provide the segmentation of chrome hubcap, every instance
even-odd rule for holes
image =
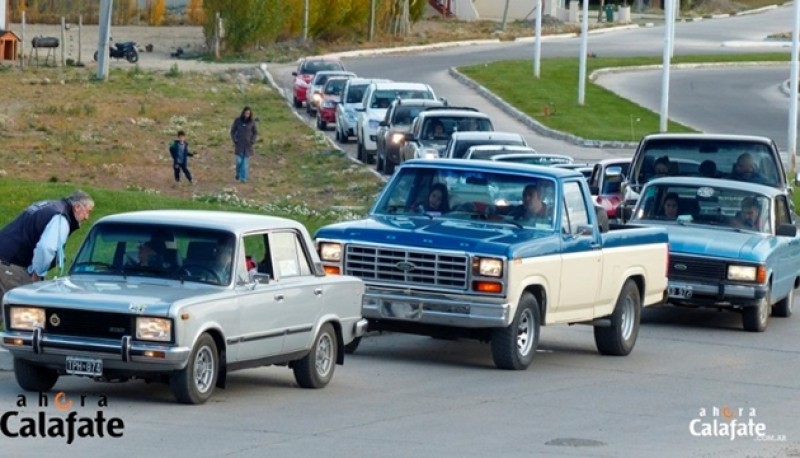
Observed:
[[[326,376],[329,372],[334,364],[333,360],[334,348],[332,339],[328,333],[321,335],[318,345],[316,354],[315,365],[317,373],[321,376]]]
[[[210,389],[214,374],[215,366],[213,355],[211,349],[205,345],[198,352],[194,364],[194,374],[195,386],[199,392],[204,393]]]
[[[629,296],[627,296],[622,304],[621,325],[621,330],[622,338],[627,341],[631,338],[633,332],[634,326],[635,305],[633,299]]]
[[[530,353],[534,340],[534,320],[533,315],[530,309],[524,309],[520,317],[517,329],[517,349],[521,357],[522,356],[526,356]]]

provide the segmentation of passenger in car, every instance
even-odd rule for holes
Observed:
[[[543,201],[542,197],[543,191],[542,186],[535,184],[530,184],[524,187],[522,198],[522,205],[513,208],[509,213],[515,221],[526,221],[534,224],[539,223],[551,223],[551,213],[549,208]]]
[[[427,127],[427,133],[425,137],[427,139],[442,139],[446,138],[446,136],[443,124],[437,119],[432,119],[429,123]]]
[[[742,181],[764,184],[766,181],[764,177],[759,173],[753,157],[751,153],[742,153],[737,159],[736,163],[734,164],[731,179]]]
[[[742,228],[758,231],[762,231],[761,222],[761,208],[756,198],[752,196],[743,197],[741,204],[741,211],[737,213],[731,224],[732,226]]]
[[[663,219],[671,220],[675,220],[678,216],[679,210],[679,198],[677,194],[673,192],[666,194],[662,206],[659,212],[659,216]]]
[[[164,242],[156,240],[154,241],[149,241],[139,244],[136,261],[132,265],[140,267],[148,267],[163,268],[163,260],[162,256],[165,249]]]
[[[721,177],[717,170],[716,164],[714,161],[706,159],[702,162],[699,167],[699,172],[702,177],[715,178],[719,178]]]
[[[670,161],[668,156],[661,156],[655,161],[654,168],[654,178],[669,176],[670,166]]]
[[[437,216],[450,211],[449,198],[448,191],[446,185],[442,183],[434,183],[431,187],[426,199],[422,202],[415,206],[414,210],[423,213],[434,216]]]

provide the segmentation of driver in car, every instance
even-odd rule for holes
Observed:
[[[512,216],[515,221],[520,221],[532,224],[542,223],[551,224],[550,216],[551,212],[547,205],[542,201],[543,185],[530,184],[524,187],[522,198],[522,205],[516,207],[509,212],[509,216]]]

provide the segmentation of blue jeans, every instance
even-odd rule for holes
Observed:
[[[248,170],[249,158],[244,155],[240,155],[236,154],[236,179],[241,182],[246,182],[248,178]]]

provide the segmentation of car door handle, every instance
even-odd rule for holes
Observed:
[[[282,294],[275,294],[274,297],[275,300],[279,302],[283,301],[284,299],[284,295]]]
[[[314,290],[314,294],[317,296],[321,296],[323,292],[322,288],[317,288],[315,289]]]

